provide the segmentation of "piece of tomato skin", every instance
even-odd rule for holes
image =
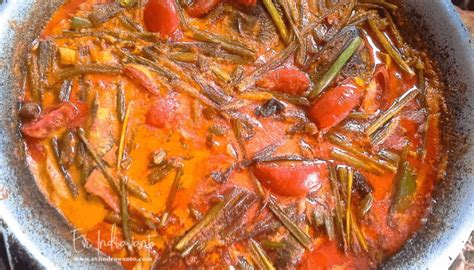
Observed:
[[[311,106],[308,111],[308,115],[311,120],[316,123],[319,129],[323,131],[327,131],[344,120],[355,107],[359,104],[364,91],[354,83],[350,82],[335,87],[322,94]]]
[[[294,95],[302,95],[308,90],[310,85],[310,81],[307,75],[303,72],[297,69],[293,68],[283,68],[276,70],[272,71],[264,75],[256,84],[259,87],[278,92]]]
[[[174,0],[149,0],[144,9],[143,14],[144,22],[147,28],[150,32],[154,32],[159,33],[164,37],[171,37],[178,31],[180,24],[179,16],[175,4]]]
[[[303,162],[283,164],[281,163],[258,163],[254,165],[253,171],[257,179],[261,182],[263,186],[269,189],[270,191],[282,196],[297,197],[305,196],[310,192],[317,190],[326,179],[328,174],[326,162],[320,161],[319,162],[303,163]]]

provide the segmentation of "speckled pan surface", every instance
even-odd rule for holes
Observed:
[[[474,46],[453,8],[448,0],[402,0],[403,4],[415,27],[429,45],[434,58],[438,61],[447,85],[446,96],[450,112],[446,117],[445,139],[449,150],[449,162],[447,178],[437,188],[432,213],[428,219],[426,227],[414,237],[404,249],[383,266],[388,269],[447,269],[462,248],[470,233],[474,228],[474,158],[473,139],[474,115],[472,111],[474,107]],[[16,110],[22,79],[21,71],[23,66],[21,59],[30,43],[39,33],[48,18],[61,1],[55,0],[34,1],[30,0],[12,0],[0,8],[0,110],[0,218],[10,234],[25,248],[32,262],[40,268],[83,269],[103,269],[120,268],[116,264],[108,262],[86,262],[74,260],[79,257],[98,257],[94,250],[74,251],[72,228],[67,223],[44,199],[37,188],[27,168],[24,158],[23,148],[17,129],[18,124]]]

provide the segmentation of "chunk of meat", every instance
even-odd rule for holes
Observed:
[[[154,32],[160,33],[164,37],[169,37],[173,35],[179,28],[180,21],[174,0],[149,0],[145,6],[143,15],[145,25],[149,31]]]
[[[263,88],[274,91],[295,95],[302,95],[308,90],[310,83],[308,76],[303,72],[297,69],[291,68],[285,68],[268,72],[263,78],[257,82],[257,86]]]
[[[149,110],[146,115],[146,123],[155,127],[159,128],[163,128],[171,124],[175,118],[175,112],[177,107],[175,99],[171,98],[166,98],[164,99],[158,99],[155,103]]]
[[[131,80],[144,88],[149,92],[154,95],[159,95],[159,90],[155,83],[154,84],[153,78],[150,71],[145,67],[140,65],[132,64],[128,64],[124,66],[123,71],[124,75],[131,79]]]
[[[195,0],[193,4],[189,7],[187,9],[187,13],[192,17],[201,17],[205,15],[214,8],[222,1],[220,0]]]
[[[68,102],[63,102],[57,107],[47,112],[41,116],[35,121],[26,124],[21,127],[21,131],[23,135],[33,138],[40,139],[45,139],[53,132],[67,126],[71,121],[75,119],[78,114],[78,111],[74,105]]]
[[[325,93],[315,102],[314,102],[309,110],[308,114],[311,120],[315,122],[320,130],[328,130],[335,126],[345,119],[349,114],[359,103],[363,92],[361,88],[352,83],[346,83],[331,89]]]
[[[263,185],[271,190],[271,191],[284,196],[303,196],[320,188],[322,184],[328,176],[327,164],[322,161],[316,162],[280,163],[257,163],[254,167],[254,173],[257,178]]]

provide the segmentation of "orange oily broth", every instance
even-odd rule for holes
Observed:
[[[253,189],[246,171],[234,173],[223,187],[212,182],[208,176],[211,171],[225,169],[234,159],[226,153],[226,145],[231,144],[237,149],[237,142],[230,131],[223,137],[215,137],[220,146],[209,149],[206,145],[205,137],[208,127],[215,123],[201,116],[196,122],[192,118],[194,99],[182,93],[171,93],[178,104],[175,117],[170,127],[159,129],[145,124],[145,114],[156,99],[169,96],[172,89],[168,89],[155,80],[160,87],[161,97],[153,97],[144,89],[122,76],[96,75],[87,75],[86,79],[93,82],[88,98],[89,105],[95,95],[113,97],[111,112],[115,110],[116,84],[120,82],[124,83],[126,104],[132,106],[125,144],[126,153],[133,161],[125,173],[145,189],[150,198],[147,203],[133,197],[129,198],[134,204],[143,207],[153,213],[162,213],[165,209],[166,201],[174,176],[174,172],[158,183],[150,186],[148,179],[150,157],[155,150],[164,149],[170,157],[183,156],[184,173],[171,212],[178,222],[166,228],[165,234],[153,239],[158,248],[162,248],[191,227],[196,221],[190,217],[188,207],[190,203],[200,206],[201,210],[207,210],[209,206],[208,198],[210,191],[223,190],[232,184]],[[394,174],[388,174],[377,176],[366,173],[364,175],[373,187],[375,200],[372,209],[366,217],[360,221],[360,227],[367,239],[369,245],[381,248],[384,253],[390,254],[398,250],[409,237],[421,226],[420,217],[425,215],[437,170],[440,137],[438,118],[434,117],[429,120],[428,131],[431,135],[426,143],[427,155],[423,160],[410,160],[417,172],[417,189],[413,205],[407,214],[399,217],[397,230],[391,227],[386,223],[390,206]],[[45,163],[39,162],[29,167],[38,167],[37,180],[40,187],[54,205],[61,211],[74,227],[87,231],[102,221],[108,211],[100,199],[87,195],[81,187],[78,199],[73,199],[56,165],[56,170],[60,175],[58,179],[49,179]],[[344,254],[323,236],[316,239],[314,251],[305,254],[300,265],[300,269],[310,269],[314,265],[321,265],[321,268],[337,266],[342,268],[367,267],[369,264],[367,255]],[[54,35],[69,27],[69,14],[74,14],[79,2],[71,1],[56,12],[42,36]],[[306,142],[312,147],[316,157],[327,160],[333,147],[324,140],[305,138]],[[415,85],[415,80],[405,75],[395,66],[399,75],[396,79],[398,96]],[[401,121],[402,126],[411,131],[408,137],[413,145],[420,146],[423,142],[417,131],[413,130],[413,123]],[[199,22],[192,22],[199,28],[221,33],[226,30],[222,24],[209,26]],[[48,108],[56,104],[55,93],[47,90],[43,101],[44,107]],[[379,63],[386,63],[385,59],[380,57],[377,43],[368,38],[372,54]],[[294,152],[295,146],[291,140],[278,152],[282,154]],[[258,55],[267,59],[273,54],[272,49],[259,47]],[[113,139],[117,146],[121,127],[116,123],[110,123],[114,130]],[[71,175],[77,186],[81,186],[78,169],[72,168]],[[48,139],[41,143],[46,150],[48,160],[52,157]],[[73,103],[77,101],[77,79],[70,98]],[[429,103],[429,112],[433,114],[440,113],[435,103]],[[65,39],[58,42],[59,46],[74,47]],[[85,10],[91,9],[91,1],[80,5]],[[265,138],[265,130],[260,130],[265,144],[273,138]],[[221,65],[228,73],[232,71],[232,65]],[[250,73],[255,67],[246,65],[246,74]],[[139,240],[147,237],[134,234],[134,239]],[[211,258],[218,262],[217,254],[211,254]],[[280,43],[273,46],[278,51],[282,47]],[[222,120],[220,124],[230,128],[228,123]],[[104,27],[113,27],[113,23],[107,22]],[[88,38],[81,38],[82,42],[87,42]],[[102,50],[99,45],[93,49]],[[434,99],[438,94],[432,93]]]

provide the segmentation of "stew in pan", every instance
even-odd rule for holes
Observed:
[[[55,12],[25,58],[25,89],[20,110],[21,130],[27,150],[27,161],[42,193],[92,245],[120,261],[128,269],[208,268],[251,269],[326,269],[377,268],[384,259],[398,251],[422,225],[430,207],[432,190],[443,169],[443,161],[440,126],[443,103],[437,72],[427,53],[410,45],[399,30],[406,26],[396,2],[381,0],[185,0],[181,1],[167,0],[69,0]]]

